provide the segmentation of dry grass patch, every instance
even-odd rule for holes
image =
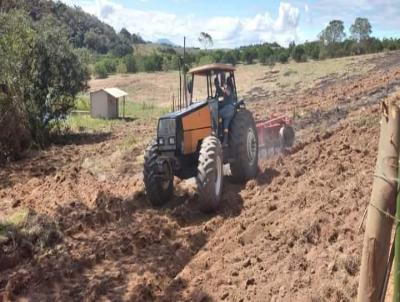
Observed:
[[[362,74],[375,66],[367,61],[379,55],[368,55],[364,56],[339,58],[320,61],[311,61],[303,63],[292,62],[285,64],[277,64],[273,67],[257,64],[237,66],[236,79],[239,95],[247,98],[254,95],[253,91],[256,88],[268,93],[268,95],[287,93],[295,89],[299,91],[314,87],[327,79],[335,79],[353,75]],[[170,107],[173,98],[177,99],[179,92],[179,78],[177,70],[168,72],[142,73],[124,75],[113,75],[106,79],[94,79],[89,82],[91,92],[92,91],[107,87],[117,87],[129,92],[128,100],[133,103],[144,103],[160,107]],[[195,84],[195,90],[198,89],[195,99],[199,100],[204,98],[206,94],[206,89],[205,82],[199,79]]]
[[[16,210],[8,216],[4,218],[0,221],[0,248],[7,253],[19,248],[19,246],[28,247],[33,251],[34,248],[43,248],[51,246],[61,240],[62,236],[57,225],[48,217],[42,216],[26,208],[22,208]]]

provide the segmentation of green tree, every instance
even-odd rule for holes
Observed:
[[[213,58],[214,62],[219,63],[221,63],[223,57],[225,53],[223,50],[217,49],[219,50],[216,50],[212,51],[211,55]]]
[[[279,62],[283,64],[288,62],[289,58],[289,54],[288,51],[284,50],[283,50],[279,52],[278,57]]]
[[[131,42],[134,44],[144,44],[146,43],[140,35],[138,34],[133,33],[132,35],[131,33]]]
[[[89,78],[88,68],[81,59],[68,40],[68,36],[61,30],[54,25],[54,19],[49,19],[42,22],[35,28],[37,35],[36,40],[32,47],[29,79],[31,83],[25,93],[25,98],[31,133],[36,142],[43,145],[46,141],[46,135],[53,125],[66,116],[74,107],[76,95],[87,88],[87,82]]]
[[[273,50],[268,46],[262,46],[258,48],[258,59],[261,64],[266,64],[271,62],[272,60],[273,62]]]
[[[11,14],[6,14],[0,13],[0,97],[0,164],[4,163],[7,159],[15,159],[20,157],[24,149],[28,147],[30,143],[30,134],[24,100],[25,89],[30,85],[29,73],[27,69],[31,52],[31,49],[25,45],[32,45],[35,40],[35,33],[32,29],[28,21],[21,12],[14,12]],[[7,2],[1,4],[7,4]]]
[[[125,63],[127,70],[128,73],[133,73],[137,72],[137,66],[136,61],[133,55],[128,55],[123,58],[123,62]]]
[[[294,49],[292,54],[292,58],[297,62],[303,62],[307,61],[307,56],[306,58],[305,50],[303,45],[297,45]]]
[[[118,62],[115,57],[110,56],[106,56],[108,57],[104,57],[100,62],[102,62],[104,65],[106,69],[108,74],[115,73],[117,68]]]
[[[230,50],[226,52],[225,52],[223,56],[222,55],[221,63],[227,64],[236,65],[237,61],[237,60],[236,56],[235,51]]]
[[[375,38],[370,38],[367,43],[368,43],[368,49],[370,53],[375,53],[383,51],[384,47],[383,48],[383,44],[379,39]]]
[[[133,53],[133,49],[131,45],[126,42],[120,41],[119,41],[112,49],[111,51],[114,56],[121,57],[128,55]]]
[[[117,65],[116,72],[120,74],[124,74],[127,73],[127,69],[126,65],[122,62],[121,62]]]
[[[247,48],[243,48],[241,52],[241,59],[244,63],[248,64],[252,64],[255,58],[256,58],[256,54],[255,50],[249,47],[245,47]]]
[[[368,40],[372,31],[372,27],[368,19],[367,18],[363,18],[357,17],[354,23],[354,24],[351,25],[350,30],[351,36],[355,41],[360,42]]]
[[[160,71],[162,70],[163,62],[163,57],[156,53],[154,53],[150,55],[144,57],[143,63],[144,71],[149,72]]]
[[[40,22],[32,24],[26,15],[21,12],[11,11],[6,14],[0,14],[0,55],[2,59],[0,65],[1,72],[0,77],[0,110],[6,109],[16,114],[12,121],[17,129],[26,127],[30,137],[41,145],[45,144],[49,133],[53,127],[73,109],[76,96],[79,92],[86,89],[89,76],[87,66],[78,53],[73,48],[68,39],[68,35],[56,26],[53,19],[43,18]],[[0,145],[4,145],[1,137]],[[15,147],[13,153],[18,152]],[[2,114],[0,120],[6,115]]]
[[[123,39],[127,41],[131,41],[132,37],[132,36],[129,31],[125,28],[122,28],[119,34],[119,36]]]
[[[296,45],[294,41],[290,42],[288,49],[288,51],[290,55],[291,56],[295,47],[296,47]]]
[[[341,42],[345,37],[346,35],[344,31],[344,25],[343,21],[339,20],[332,20],[326,28],[321,32],[319,36],[324,45],[327,45]]]
[[[103,54],[107,53],[109,49],[109,42],[106,36],[101,34],[96,33],[94,30],[89,30],[91,31],[86,32],[84,36],[84,45],[88,48],[97,52]]]
[[[311,42],[305,42],[304,45],[305,53],[307,57],[312,59],[317,60],[320,58],[320,44],[318,41],[315,41]]]
[[[340,56],[341,49],[340,48],[340,42],[342,42],[346,35],[344,31],[344,26],[343,21],[339,20],[332,20],[326,28],[321,32],[319,36],[322,47],[326,49],[320,53],[320,57],[326,55],[330,57],[336,57]]]
[[[213,63],[215,63],[214,58],[210,55],[203,55],[198,57],[198,64],[196,65],[203,65]]]
[[[210,34],[209,34],[205,32],[201,32],[199,36],[198,40],[203,46],[206,51],[208,48],[213,46],[213,40]]]

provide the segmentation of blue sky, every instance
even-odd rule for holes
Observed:
[[[347,30],[356,17],[368,17],[373,27],[373,35],[379,37],[400,37],[400,0],[298,0],[276,1],[258,0],[254,1],[226,0],[92,0],[61,0],[67,4],[80,6],[86,11],[95,15],[118,30],[125,26],[130,32],[140,33],[146,40],[155,41],[162,38],[167,39],[177,44],[181,44],[184,36],[188,36],[188,45],[193,46],[199,46],[197,38],[201,30],[210,33],[214,40],[214,47],[235,47],[251,43],[268,42],[277,42],[285,46],[291,41],[302,42],[316,39],[317,35],[327,24],[331,19],[340,19],[344,21]]]

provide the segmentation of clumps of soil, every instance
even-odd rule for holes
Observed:
[[[311,90],[301,96],[293,95],[267,104],[289,113],[295,107],[301,107],[312,117],[312,112],[319,113],[314,119],[305,117],[294,147],[283,154],[273,155],[260,164],[260,171],[256,179],[244,184],[232,183],[226,178],[220,209],[214,214],[206,215],[198,211],[196,196],[188,183],[176,181],[175,197],[164,206],[154,210],[147,202],[141,177],[142,146],[132,147],[130,141],[124,142],[127,135],[148,139],[156,127],[135,123],[124,125],[104,140],[78,145],[55,146],[24,161],[17,162],[0,171],[0,214],[7,208],[16,211],[30,207],[28,218],[16,227],[0,224],[0,296],[5,300],[16,300],[24,296],[33,301],[54,300],[79,301],[345,301],[353,301],[356,295],[362,238],[355,228],[359,224],[370,195],[379,131],[379,106],[375,91],[386,88],[387,78],[398,80],[400,74],[390,69],[385,76],[379,71],[344,82],[329,83],[322,89]],[[265,103],[258,103],[260,109],[265,107]],[[373,122],[360,122],[367,118]]]
[[[22,259],[27,260],[44,249],[50,248],[62,241],[62,233],[60,232],[58,224],[47,217],[40,215],[29,209],[21,209],[10,217],[9,219],[0,224],[0,235],[2,239],[0,242],[0,271],[14,267]]]
[[[33,283],[34,276],[33,272],[25,268],[20,268],[13,272],[13,269],[24,264],[28,263],[40,255],[53,248],[63,240],[63,234],[60,232],[58,224],[48,217],[39,214],[32,210],[23,208],[14,213],[11,217],[0,223],[0,236],[2,239],[0,242],[0,272],[2,272],[0,279],[0,284],[5,284],[4,295],[5,301],[12,301],[26,290],[29,284]],[[4,274],[7,270],[12,272],[11,274]]]

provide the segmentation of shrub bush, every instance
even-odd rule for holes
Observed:
[[[143,63],[144,71],[147,72],[162,71],[163,57],[156,53],[151,54],[153,55],[145,56],[143,59]]]
[[[125,74],[127,73],[127,69],[126,65],[122,62],[120,62],[117,67],[116,70],[117,73],[121,74]]]
[[[248,64],[252,64],[254,60],[256,57],[255,49],[249,48],[251,47],[247,47],[243,49],[241,53],[241,59],[244,63]]]
[[[0,141],[0,156],[4,161],[4,158],[17,158],[25,148],[29,146],[31,138],[39,145],[44,145],[47,141],[49,132],[73,109],[76,95],[81,91],[86,89],[89,76],[87,66],[80,56],[73,48],[67,39],[68,35],[54,26],[54,20],[44,18],[40,22],[33,25],[29,18],[22,12],[13,11],[6,14],[0,14],[0,27],[2,31],[0,38],[0,48],[2,56],[0,63],[0,126],[1,130]],[[8,136],[7,129],[11,131]]]
[[[213,63],[215,63],[214,58],[210,55],[205,55],[198,58],[198,65],[203,65]]]
[[[292,58],[297,62],[303,62],[307,61],[307,57],[306,56],[304,47],[301,45],[297,45],[294,49],[292,54]]]
[[[127,70],[128,73],[133,73],[137,72],[137,68],[135,59],[133,55],[128,55],[123,58],[124,65],[125,63]]]
[[[102,61],[100,61],[95,64],[94,70],[97,78],[102,79],[106,78],[108,77],[108,73],[107,68],[104,62]]]
[[[236,65],[237,61],[237,59],[233,51],[226,51],[222,57],[221,62],[225,64],[229,64]]]
[[[289,58],[289,56],[288,52],[284,51],[283,51],[279,53],[278,58],[279,62],[283,64],[288,62]]]
[[[267,64],[265,63],[270,62],[273,60],[272,55],[273,57],[273,52],[271,48],[269,47],[265,47],[263,46],[258,49],[258,59],[261,64]]]

